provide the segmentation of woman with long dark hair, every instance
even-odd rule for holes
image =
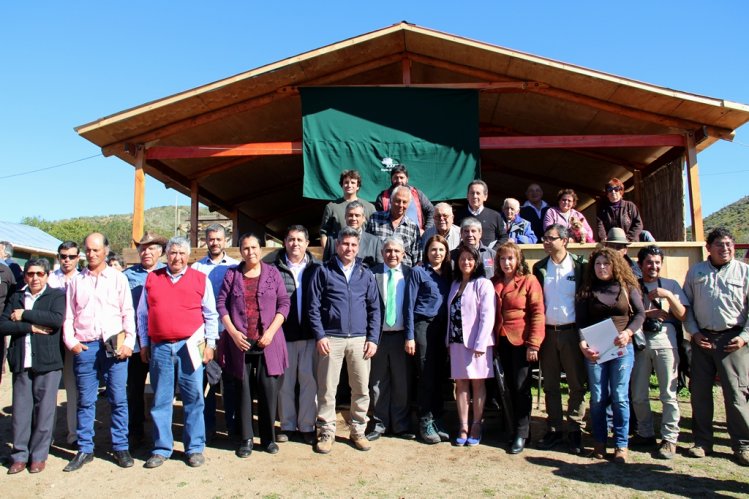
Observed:
[[[581,335],[580,346],[586,360],[591,395],[590,404],[594,443],[593,456],[600,459],[605,457],[608,428],[607,423],[606,408],[610,401],[612,408],[615,451],[614,462],[625,463],[628,456],[628,444],[630,409],[628,389],[634,362],[634,352],[632,341],[635,332],[642,327],[645,316],[639,285],[627,263],[618,252],[609,248],[600,248],[591,254],[583,285],[578,294],[576,306],[576,316],[578,327],[583,328],[611,318],[618,332],[613,344],[624,349],[624,354],[602,363],[598,363],[600,353],[591,348]]]

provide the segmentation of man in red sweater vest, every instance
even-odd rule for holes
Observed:
[[[154,450],[145,464],[145,468],[156,468],[172,455],[173,448],[172,421],[175,371],[184,407],[184,423],[183,440],[188,463],[192,467],[201,466],[204,462],[203,451],[205,446],[204,401],[202,387],[204,364],[213,359],[218,332],[218,317],[212,285],[204,274],[187,266],[191,245],[184,237],[174,237],[166,245],[167,267],[152,271],[147,278],[137,311],[138,328],[142,360],[150,363],[150,374],[154,395],[154,402],[151,411],[154,428]],[[205,339],[205,349],[201,358],[199,345]]]

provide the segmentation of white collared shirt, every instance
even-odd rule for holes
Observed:
[[[478,216],[483,211],[484,207],[483,205],[477,210],[473,210],[473,208],[469,204],[467,207],[468,211],[474,216]]]
[[[574,323],[576,319],[575,312],[575,296],[576,288],[574,268],[574,261],[568,252],[560,264],[556,264],[550,257],[547,264],[547,270],[543,285],[544,294],[546,325],[560,325]]]
[[[296,289],[296,299],[298,319],[301,325],[302,319],[302,278],[303,272],[309,262],[306,254],[299,264],[295,264],[288,259],[288,254],[285,257],[286,264],[294,277]]]
[[[352,274],[355,263],[355,259],[348,267],[344,266],[342,262],[338,256],[336,256],[336,261],[339,267],[343,272],[344,275],[347,282],[349,282]]]

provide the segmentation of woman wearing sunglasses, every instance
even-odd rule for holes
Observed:
[[[643,228],[643,223],[636,205],[632,202],[623,200],[624,188],[624,184],[617,178],[611,178],[605,186],[606,200],[602,200],[599,204],[599,208],[597,214],[597,237],[599,241],[604,242],[610,229],[614,227],[622,228],[625,232],[629,242],[639,242],[641,233]]]

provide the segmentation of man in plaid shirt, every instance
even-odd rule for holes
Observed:
[[[420,230],[417,224],[406,216],[406,211],[411,199],[411,193],[407,186],[398,186],[392,191],[390,210],[377,212],[372,215],[367,223],[366,231],[378,237],[383,241],[388,237],[397,236],[404,242],[405,254],[403,261],[404,265],[413,266],[419,261],[419,246]]]

